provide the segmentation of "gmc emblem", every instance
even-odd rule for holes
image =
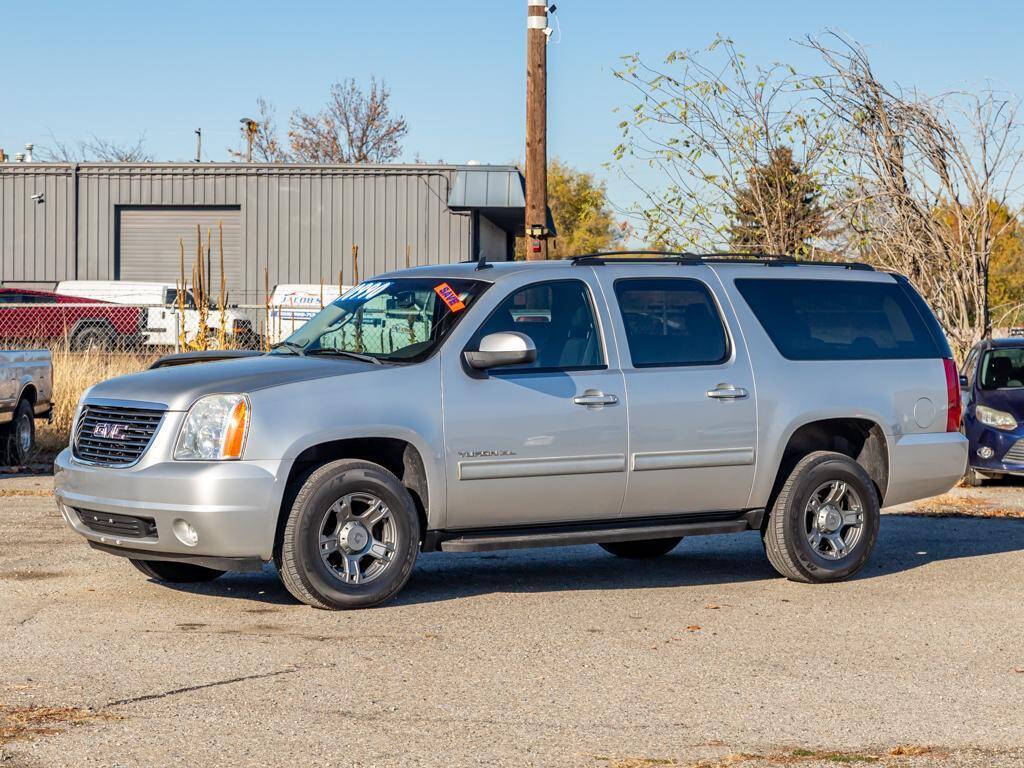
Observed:
[[[112,439],[120,439],[125,437],[127,432],[127,425],[101,422],[94,426],[92,432],[93,436],[98,437]]]

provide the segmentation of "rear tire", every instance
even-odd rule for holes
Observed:
[[[798,463],[784,483],[770,510],[763,538],[766,554],[771,565],[779,574],[793,581],[819,583],[843,580],[858,572],[866,563],[876,542],[880,523],[879,498],[873,482],[862,467],[846,455],[833,452],[819,451],[807,455]]]
[[[355,460],[339,460],[327,463],[312,472],[302,483],[288,513],[278,557],[280,578],[287,590],[300,601],[319,609],[350,609],[371,607],[384,602],[398,593],[410,577],[419,550],[420,526],[417,510],[410,494],[393,473],[378,464]]]
[[[600,543],[601,548],[615,556],[628,559],[648,559],[663,556],[672,550],[681,542],[682,537],[667,538],[646,540]]]
[[[106,351],[113,348],[113,333],[106,326],[90,325],[78,331],[73,338],[71,344],[73,351],[82,351],[99,350]]]
[[[223,575],[226,572],[193,564],[179,562],[129,559],[130,563],[137,569],[148,577],[161,582],[172,583],[198,583],[209,582]]]
[[[11,466],[25,466],[35,451],[35,426],[33,409],[31,403],[27,399],[22,399],[15,410],[11,422],[3,427],[3,431],[0,435],[0,452],[4,464]]]

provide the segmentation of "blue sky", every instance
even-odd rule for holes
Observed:
[[[128,143],[144,131],[148,148],[161,160],[191,160],[196,126],[204,129],[204,160],[227,160],[226,147],[238,145],[238,118],[255,113],[255,99],[262,95],[276,105],[282,127],[293,108],[315,110],[324,102],[330,84],[339,78],[383,76],[392,90],[394,107],[410,122],[404,160],[512,162],[523,157],[525,0],[285,2],[19,2],[0,0],[2,96],[0,100],[0,146],[13,154],[28,140],[47,145],[51,134],[70,143],[92,135]],[[656,62],[673,49],[705,46],[718,33],[731,37],[753,62],[789,61],[800,68],[812,61],[792,40],[832,27],[867,45],[878,73],[892,81],[930,91],[985,84],[1024,96],[1024,69],[1021,64],[1024,4],[1016,2],[921,2],[905,0],[845,2],[714,2],[690,0],[560,0],[556,14],[562,39],[549,47],[549,153],[607,180],[614,203],[625,207],[636,197],[630,184],[603,167],[619,137],[615,107],[630,103],[631,93],[610,75],[620,55],[635,51]]]

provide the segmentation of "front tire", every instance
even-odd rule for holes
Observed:
[[[130,563],[137,569],[148,577],[157,581],[169,583],[202,583],[212,581],[226,572],[189,563],[133,559],[129,559]]]
[[[390,471],[374,463],[354,460],[339,460],[324,464],[306,478],[293,501],[284,529],[279,556],[279,575],[286,589],[300,601],[319,609],[350,609],[371,607],[384,602],[398,593],[410,577],[419,550],[420,526],[416,507],[408,491]]]
[[[35,426],[33,409],[31,404],[28,400],[22,399],[15,410],[12,420],[0,435],[0,452],[2,456],[3,463],[10,466],[23,466],[28,463],[35,450]]]
[[[770,511],[763,537],[766,554],[773,568],[781,575],[793,581],[817,583],[843,580],[858,572],[866,563],[876,542],[880,523],[879,497],[874,484],[863,468],[847,455],[832,452],[820,451],[809,454],[798,463],[784,483]]]
[[[667,538],[644,540],[600,543],[599,546],[606,551],[618,557],[629,559],[650,559],[665,555],[677,546],[683,537],[671,537]]]

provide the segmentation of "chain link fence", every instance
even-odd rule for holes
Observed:
[[[43,349],[51,351],[53,363],[53,414],[50,421],[37,426],[37,443],[45,456],[66,447],[76,405],[86,389],[104,380],[145,370],[159,357],[181,351],[224,349],[266,349],[289,336],[341,292],[338,287],[323,296],[320,290],[291,291],[261,304],[246,304],[218,307],[180,301],[176,304],[125,304],[47,296],[45,302],[29,292],[0,291],[0,350]]]
[[[0,349],[48,349],[55,352],[86,352],[109,355],[158,356],[181,351],[228,349],[266,349],[290,336],[329,302],[309,299],[292,303],[236,305],[222,308],[152,304],[121,304],[75,301],[41,302],[3,302],[0,295]]]

